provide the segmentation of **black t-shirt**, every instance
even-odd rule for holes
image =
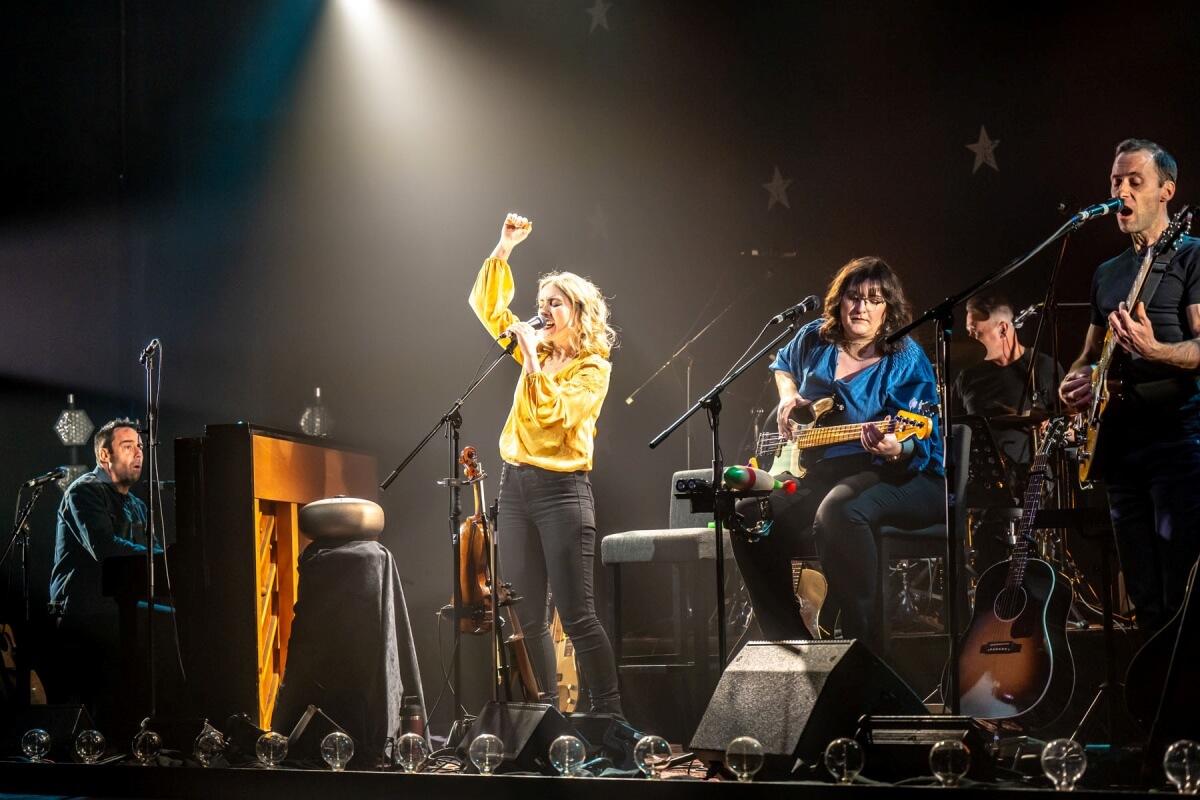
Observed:
[[[1031,352],[1027,348],[1020,358],[1004,367],[987,360],[959,372],[955,385],[961,407],[967,413],[987,418],[1002,414],[1011,414],[1023,406],[1024,410],[1036,409],[1050,409],[1063,374],[1062,368],[1046,353],[1039,353],[1035,378],[1038,395],[1035,401],[1020,402],[1026,388]],[[1013,464],[1028,464],[1032,458],[1032,445],[1029,429],[991,427],[997,446]]]
[[[1153,427],[1171,435],[1200,435],[1200,386],[1195,373],[1156,363],[1119,351],[1118,365],[1114,368],[1124,382],[1122,395],[1131,401],[1116,416],[1136,415],[1138,424]],[[1200,239],[1184,237],[1147,307],[1147,314],[1159,342],[1176,343],[1193,338],[1187,316],[1187,306],[1200,304]],[[1107,316],[1127,299],[1144,257],[1131,247],[1118,256],[1100,265],[1094,275],[1092,289],[1092,324],[1107,329]]]

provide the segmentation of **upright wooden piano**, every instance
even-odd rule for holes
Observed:
[[[308,541],[298,530],[298,510],[308,502],[340,495],[376,500],[378,473],[375,456],[318,438],[240,423],[207,426],[202,437],[176,439],[177,541],[173,563],[176,607],[186,676],[185,697],[177,699],[179,712],[223,722],[229,715],[245,713],[262,728],[269,728],[284,668],[298,582],[297,559]]]

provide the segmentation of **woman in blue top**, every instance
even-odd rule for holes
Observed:
[[[907,437],[903,441],[873,425],[862,425],[860,436],[850,441],[803,449],[802,458],[808,472],[793,495],[775,491],[765,505],[749,499],[737,503],[743,524],[762,536],[733,535],[733,549],[764,635],[773,640],[810,638],[793,591],[791,559],[818,556],[829,585],[829,600],[840,608],[843,637],[861,639],[878,651],[877,634],[877,550],[874,532],[883,524],[913,529],[937,523],[945,515],[942,441],[936,423],[927,438]],[[819,418],[821,426],[890,421],[901,410],[931,416],[938,400],[934,373],[925,352],[909,337],[888,345],[883,339],[910,321],[910,307],[895,271],[879,257],[864,257],[849,262],[834,275],[824,299],[824,317],[805,325],[771,364],[780,398],[776,416],[781,436],[794,440],[796,423],[814,403],[830,397],[834,408]]]

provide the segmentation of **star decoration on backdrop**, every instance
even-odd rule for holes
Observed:
[[[606,30],[609,30],[607,18],[607,12],[612,4],[601,0],[595,0],[594,6],[586,10],[591,17],[591,25],[589,33],[593,33],[597,27],[602,27]]]
[[[777,202],[790,210],[790,207],[786,192],[788,186],[792,179],[784,180],[777,166],[774,169],[774,174],[771,182],[762,185],[770,194],[767,209],[769,212]]]
[[[989,138],[985,127],[981,125],[980,134],[978,142],[973,144],[967,144],[966,148],[975,153],[975,159],[972,173],[974,174],[982,165],[986,164],[995,170],[999,171],[994,152],[1000,141]]]
[[[590,235],[592,240],[600,240],[609,241],[609,235],[608,224],[609,220],[607,215],[601,206],[597,205],[593,214],[587,218],[590,228]]]

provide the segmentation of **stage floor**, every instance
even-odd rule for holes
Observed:
[[[756,797],[790,799],[802,791],[806,797],[846,799],[846,787],[822,781],[757,781],[748,785],[717,777],[705,780],[703,767],[690,774],[683,767],[659,781],[635,777],[591,777],[569,778],[519,774],[484,776],[455,773],[416,774],[376,771],[347,771],[339,773],[323,770],[139,766],[135,764],[43,764],[0,762],[0,800],[30,797],[156,798],[254,798],[258,800],[347,797],[358,800],[393,799],[402,795],[408,800],[465,800],[485,794],[491,800],[568,797],[584,800],[611,800],[617,792],[625,800],[666,800],[677,797],[700,798],[718,796],[708,793],[753,792]],[[1134,751],[1107,752],[1089,751],[1089,768],[1078,786],[1094,797],[1125,797],[1149,792],[1137,789],[1138,759]],[[1001,765],[998,780],[964,785],[983,790],[996,799],[1028,797],[1030,790],[1053,791],[1036,766],[1036,756],[1030,755],[1021,762]],[[856,783],[854,789],[896,797],[929,797],[941,788],[927,772],[892,785],[868,781]],[[1171,791],[1159,772],[1160,782],[1151,787],[1155,792]]]

